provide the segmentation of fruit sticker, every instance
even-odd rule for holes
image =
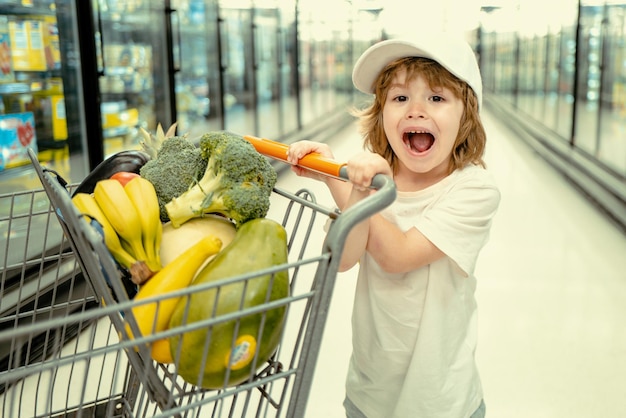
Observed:
[[[249,335],[242,335],[235,342],[235,346],[231,352],[225,356],[225,367],[230,367],[231,370],[238,370],[247,366],[253,360],[256,349],[256,339]]]
[[[0,150],[7,169],[16,166],[29,162],[27,151],[28,148],[32,148],[37,153],[37,142],[34,117],[32,112],[26,112],[16,114],[0,115]]]

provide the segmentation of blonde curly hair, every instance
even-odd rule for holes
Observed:
[[[421,75],[431,87],[449,89],[456,97],[464,102],[464,111],[461,118],[459,130],[449,163],[449,173],[473,163],[485,167],[483,159],[486,142],[486,134],[479,115],[479,106],[477,98],[470,86],[455,76],[437,62],[423,57],[408,57],[393,61],[386,66],[376,79],[373,102],[365,108],[353,110],[353,114],[359,118],[359,130],[364,139],[364,148],[382,156],[388,161],[394,173],[397,169],[398,161],[385,135],[383,124],[383,109],[390,86],[396,74],[402,70],[406,71],[406,83]]]

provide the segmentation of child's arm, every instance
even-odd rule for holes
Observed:
[[[314,152],[330,159],[334,159],[334,155],[327,144],[309,141],[299,141],[290,145],[288,150],[287,159],[292,165],[292,171],[299,176],[315,179],[326,183],[337,206],[342,211],[368,196],[371,192],[368,187],[371,179],[364,179],[359,170],[353,170],[361,184],[356,184],[326,176],[296,165],[300,159],[309,154]],[[368,222],[364,221],[354,227],[347,238],[339,268],[340,272],[347,270],[356,264],[366,249],[368,230]],[[350,162],[348,162],[348,174],[350,177]],[[377,172],[373,168],[371,178]],[[389,167],[386,161],[382,160],[385,166]],[[375,154],[365,153],[369,156]]]
[[[413,228],[403,233],[398,227],[377,214],[355,226],[348,236],[339,267],[339,271],[344,271],[354,266],[363,254],[367,250],[383,269],[390,272],[403,272],[410,271],[428,264],[441,258],[444,254],[417,230]],[[380,155],[365,152],[352,157],[347,164],[350,183],[328,177],[297,166],[291,168],[297,175],[316,179],[326,183],[337,205],[341,210],[345,210],[375,192],[368,188],[373,177],[377,174],[393,175],[389,165]],[[334,158],[328,145],[309,141],[300,141],[289,146],[288,161],[293,164],[308,153],[316,152],[328,158]]]
[[[402,273],[414,270],[429,264],[443,257],[444,253],[414,227],[405,232],[379,214],[377,214],[355,226],[348,236],[339,268],[343,272],[356,264],[366,250],[373,257],[383,270],[394,273]],[[374,176],[378,174],[392,176],[392,172],[386,160],[377,154],[365,152],[352,157],[347,164],[348,172],[352,189],[345,204],[342,209],[350,207],[371,194],[376,192],[368,189]]]
[[[445,254],[414,227],[404,232],[378,214],[370,218],[368,240],[366,249],[384,271],[392,273],[402,273],[412,271],[425,266],[445,256]]]

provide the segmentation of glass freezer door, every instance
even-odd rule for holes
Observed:
[[[217,3],[200,0],[173,0],[171,20],[172,24],[173,54],[175,80],[176,120],[179,134],[187,134],[193,141],[208,131],[223,129],[223,117],[221,96],[219,41],[218,27],[219,17]]]
[[[67,181],[73,183],[81,181],[89,171],[83,95],[81,90],[82,70],[79,51],[81,38],[77,36],[77,3],[84,0],[0,0],[0,332],[6,332],[22,324],[33,324],[43,318],[66,317],[80,309],[73,299],[90,300],[89,288],[69,250],[69,244],[50,207],[49,199],[41,190],[42,185],[26,153],[28,148],[36,152],[41,164],[61,175]],[[36,362],[76,334],[81,328],[81,324],[73,323],[68,326],[33,333],[28,341],[0,344],[0,372],[14,366]],[[7,387],[3,382],[0,386],[0,393]]]
[[[87,168],[83,138],[81,113],[71,110],[83,108],[75,88],[80,81],[80,62],[70,58],[76,57],[77,43],[74,29],[76,25],[74,1],[30,1],[0,0],[0,194],[42,187],[30,165],[26,150],[30,148],[37,152],[40,160],[63,175],[68,180],[77,181],[86,175]]]
[[[154,132],[158,123],[167,129],[172,122],[171,97],[169,77],[171,73],[171,41],[167,41],[171,33],[169,14],[164,1],[146,0],[100,0],[94,3],[96,26],[95,40],[99,80],[101,123],[105,157],[122,150],[139,148],[138,128],[142,127],[150,132]]]

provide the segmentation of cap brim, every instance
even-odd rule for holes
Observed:
[[[353,70],[352,79],[355,87],[359,90],[370,95],[374,93],[374,82],[386,65],[395,60],[406,57],[421,57],[435,59],[432,55],[416,46],[415,44],[400,40],[388,40],[377,43],[364,52],[359,58],[356,63]]]

